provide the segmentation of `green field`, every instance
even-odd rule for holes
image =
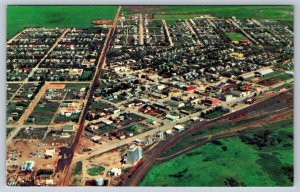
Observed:
[[[7,6],[7,40],[22,30],[27,27],[91,27],[91,21],[95,19],[114,19],[115,14],[118,6]]]
[[[96,176],[102,173],[105,169],[105,168],[99,165],[95,166],[94,166],[88,169],[87,172],[90,176]]]
[[[270,132],[267,138],[267,145],[258,147],[256,144],[247,143],[240,138],[234,138],[224,139],[199,147],[188,153],[177,157],[171,160],[158,165],[154,165],[139,184],[142,186],[292,186],[291,175],[293,164],[293,120],[286,120],[281,122],[271,124],[268,126],[279,128]],[[247,134],[246,138],[251,141],[255,138],[263,139],[260,137],[265,134],[265,130],[261,130],[260,134]]]
[[[279,20],[293,28],[293,6],[234,6],[230,5],[226,6],[211,6],[207,5],[208,6],[152,6],[148,6],[143,10],[151,9],[155,19],[179,19],[190,18],[199,16],[204,15],[211,15],[217,17],[230,17],[234,16],[237,18],[245,18],[268,19],[274,19]],[[123,9],[123,13],[128,14],[140,12],[126,7]]]
[[[82,173],[82,168],[83,164],[82,161],[80,161],[76,163],[75,166],[72,171],[72,175],[81,175]]]
[[[247,40],[247,38],[243,35],[240,33],[232,32],[229,32],[225,33],[227,37],[228,37],[232,40],[230,41],[234,41]]]
[[[229,129],[237,126],[244,125],[248,123],[256,121],[261,119],[265,117],[266,116],[259,116],[261,117],[250,118],[252,119],[247,119],[236,122],[232,122],[220,124],[206,129],[201,129],[177,142],[176,145],[174,145],[168,149],[168,150],[163,153],[163,156],[166,157],[180,151],[185,148],[194,144],[198,143],[198,142],[206,140],[206,135],[213,134],[219,132],[223,130]],[[190,127],[191,126],[187,124],[186,127]],[[199,139],[202,137],[203,137],[203,139]]]

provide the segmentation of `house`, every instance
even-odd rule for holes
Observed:
[[[90,138],[91,140],[92,141],[96,143],[100,143],[100,142],[102,138],[102,137],[95,135],[97,136],[94,136]]]
[[[213,107],[218,105],[221,101],[220,100],[216,98],[211,98],[213,99],[205,99],[204,102],[205,105]]]
[[[83,72],[83,69],[72,69],[69,71],[69,75],[72,76],[81,76]]]
[[[81,112],[82,107],[82,103],[78,102],[64,103],[63,101],[60,105],[59,110],[59,114],[63,116],[69,117],[73,114],[77,114]]]
[[[157,122],[155,120],[151,119],[147,119],[147,123],[151,124],[152,125],[156,124]]]
[[[172,107],[176,108],[180,108],[185,106],[186,105],[182,102],[178,102],[170,100],[165,102],[167,103],[167,104]]]
[[[189,86],[187,86],[183,89],[186,91],[191,91],[196,89],[196,87],[191,85]]]
[[[233,99],[233,95],[222,95],[222,100],[226,102],[231,102]]]
[[[121,174],[121,169],[117,168],[112,168],[108,173],[108,175],[113,176],[120,176]]]
[[[44,156],[46,158],[50,158],[48,157],[52,158],[55,154],[55,147],[54,149],[50,149],[46,150]]]
[[[106,120],[105,119],[100,121],[106,125],[111,125],[113,122],[114,121]]]
[[[157,132],[155,136],[161,139],[162,138],[164,138],[164,133],[162,132],[158,132],[158,134]]]

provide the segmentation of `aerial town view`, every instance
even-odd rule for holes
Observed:
[[[6,177],[8,186],[225,186],[293,186],[294,164],[293,160],[294,62],[294,6],[92,6],[19,6],[9,5],[7,9],[6,76],[7,104],[6,125]]]

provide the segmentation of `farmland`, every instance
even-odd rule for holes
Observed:
[[[8,6],[7,11],[7,38],[9,39],[22,30],[27,27],[82,27],[86,28],[91,26],[91,20],[98,19],[113,19],[117,8],[117,6]]]
[[[154,6],[149,6],[141,8],[132,6],[134,7],[124,7],[124,13],[126,14],[135,13],[141,11],[147,11],[147,9],[152,11],[155,19],[180,19],[196,17],[203,15],[211,15],[215,17],[230,17],[234,16],[241,19],[245,18],[268,19],[276,19],[280,18],[280,22],[288,24],[292,29],[293,25],[293,6]]]
[[[245,138],[239,138],[223,139],[216,142],[210,143],[196,149],[184,155],[182,155],[172,160],[152,167],[152,170],[148,173],[140,184],[142,186],[227,186],[233,183],[227,181],[236,181],[235,184],[246,186],[272,186],[276,185],[285,186],[291,186],[292,184],[288,174],[283,170],[293,165],[293,143],[292,139],[293,127],[292,119],[272,124],[280,129],[278,129],[269,133],[268,138],[280,143],[274,145],[258,146],[244,142]],[[265,132],[255,134],[247,134],[245,137],[249,139],[258,138],[260,134],[265,134]]]

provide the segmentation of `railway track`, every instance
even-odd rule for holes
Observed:
[[[159,157],[175,143],[180,140],[186,137],[194,132],[198,131],[198,130],[207,128],[217,123],[221,123],[228,122],[229,118],[236,115],[243,113],[247,114],[251,112],[252,113],[256,111],[258,112],[260,111],[264,111],[264,107],[265,108],[269,107],[277,103],[281,100],[286,100],[290,92],[294,90],[289,90],[291,91],[280,93],[275,96],[254,104],[248,107],[227,115],[225,115],[212,121],[205,124],[207,122],[201,122],[197,123],[194,127],[171,138],[167,141],[159,143],[153,150],[149,151],[149,152],[145,158],[144,157],[143,163],[130,178],[125,178],[125,179],[121,185],[128,186],[136,186],[140,180],[146,172],[150,167],[153,162]],[[285,107],[289,105],[288,101],[285,106]],[[235,120],[230,120],[233,121]]]

